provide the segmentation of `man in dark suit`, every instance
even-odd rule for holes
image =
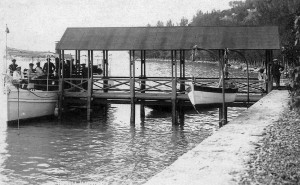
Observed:
[[[13,75],[13,72],[16,71],[16,70],[18,66],[16,63],[16,59],[12,59],[12,64],[9,65],[10,74]]]
[[[281,71],[285,70],[284,69],[284,67],[280,65],[277,59],[274,59],[273,62],[273,64],[271,68],[271,71],[274,82],[275,81],[277,89],[280,85],[280,81]]]
[[[48,76],[53,76],[53,74],[55,70],[55,65],[52,63],[50,58],[47,58],[47,62],[45,63],[43,67],[43,71],[44,73],[50,75]]]

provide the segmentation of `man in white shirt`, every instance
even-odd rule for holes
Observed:
[[[21,82],[24,77],[21,71],[21,67],[18,66],[14,72],[13,73],[13,80],[18,81],[16,82]]]

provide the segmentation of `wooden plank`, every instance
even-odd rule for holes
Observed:
[[[171,66],[172,64],[172,94],[171,98],[172,104],[172,125],[177,125],[177,66],[176,55],[176,51],[171,51],[171,55],[172,61]]]
[[[134,50],[132,51],[130,51],[130,91],[131,107],[131,112],[130,123],[131,125],[135,125],[135,59]]]

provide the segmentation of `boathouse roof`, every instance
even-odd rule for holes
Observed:
[[[200,48],[207,49],[222,49],[227,48],[231,49],[252,50],[280,49],[278,27],[276,26],[250,27],[192,27],[188,26],[186,27],[77,27],[67,28],[58,44],[56,49],[63,50],[189,50],[196,45]]]

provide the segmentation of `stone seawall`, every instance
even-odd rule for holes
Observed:
[[[241,175],[246,169],[246,164],[250,158],[250,154],[253,153],[258,141],[261,139],[264,134],[264,130],[268,125],[272,124],[280,118],[280,114],[288,107],[288,91],[282,91],[274,90],[252,106],[213,135],[209,137],[193,149],[180,157],[171,165],[153,177],[147,182],[144,184],[149,185],[168,184],[177,185],[204,184],[202,185],[217,184],[223,185],[226,184],[239,184]]]

